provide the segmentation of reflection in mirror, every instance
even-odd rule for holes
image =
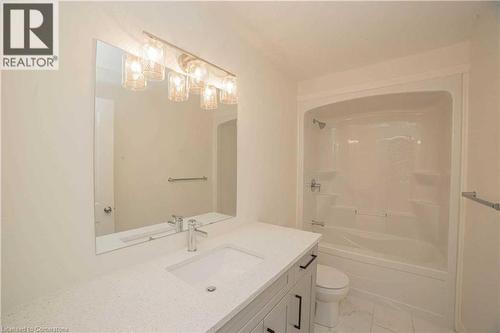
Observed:
[[[188,99],[169,100],[169,79],[176,75],[187,82],[189,77],[162,67],[153,80],[148,80],[144,73],[132,66],[143,64],[126,64],[127,53],[118,48],[97,40],[96,51],[95,125],[95,212],[96,252],[101,253],[166,236],[184,230],[188,220],[194,218],[202,225],[223,220],[236,215],[236,168],[237,106],[218,102],[215,110],[202,109],[204,90],[198,94],[189,94]],[[126,66],[132,67],[130,76],[134,84],[124,82]],[[216,101],[220,96],[216,88]],[[160,80],[164,69],[164,80]]]

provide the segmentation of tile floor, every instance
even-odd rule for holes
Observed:
[[[368,300],[354,296],[349,296],[341,303],[340,310],[341,319],[339,324],[334,329],[329,329],[316,324],[314,333],[453,333],[454,331],[450,329],[440,327],[435,324],[415,317],[411,314],[389,305],[376,304]]]

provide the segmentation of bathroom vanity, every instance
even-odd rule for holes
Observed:
[[[249,332],[254,333],[303,332],[313,332],[315,294],[317,246],[315,246],[293,264],[291,268],[285,273],[278,277],[276,281],[259,295],[246,307],[221,328],[218,332]]]
[[[95,256],[88,259],[98,268],[95,274],[75,286],[58,286],[59,292],[3,312],[2,325],[9,328],[37,327],[74,332],[229,332],[278,333],[311,332],[314,312],[317,248],[320,234],[236,218],[237,140],[237,82],[234,74],[144,31],[146,40],[142,57],[101,41],[96,41],[94,195]],[[115,271],[107,266],[123,267]]]
[[[163,238],[156,241],[179,245],[175,250],[143,263],[115,271],[52,295],[21,306],[2,317],[4,327],[58,327],[67,328],[71,331],[103,331],[112,332],[135,331],[180,332],[312,332],[315,286],[317,246],[321,235],[300,230],[261,223],[241,221],[236,218],[202,227],[209,234],[208,238],[198,238],[198,252],[187,252],[185,233]],[[145,243],[137,246],[149,246]]]

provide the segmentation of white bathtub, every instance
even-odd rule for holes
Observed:
[[[395,236],[332,226],[322,227],[313,226],[313,231],[323,234],[319,249],[319,263],[335,267],[344,271],[350,278],[352,292],[379,302],[388,303],[414,313],[418,316],[446,324],[447,285],[448,273],[443,266],[444,260],[438,250],[429,243]]]
[[[435,246],[425,241],[407,238],[386,234],[333,226],[319,227],[313,226],[314,231],[323,234],[323,242],[331,245],[325,245],[325,247],[331,247],[346,250],[373,257],[377,257],[391,261],[420,266],[441,270],[446,270],[446,262],[443,255]]]

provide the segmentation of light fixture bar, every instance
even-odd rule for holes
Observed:
[[[219,70],[222,71],[228,75],[232,76],[236,76],[236,75],[230,72],[225,69],[218,66],[213,63],[206,60],[173,44],[168,42],[161,38],[150,33],[146,31],[143,31],[143,34],[152,39],[154,39],[169,46],[169,47],[174,48],[180,51],[181,52],[198,59]]]

